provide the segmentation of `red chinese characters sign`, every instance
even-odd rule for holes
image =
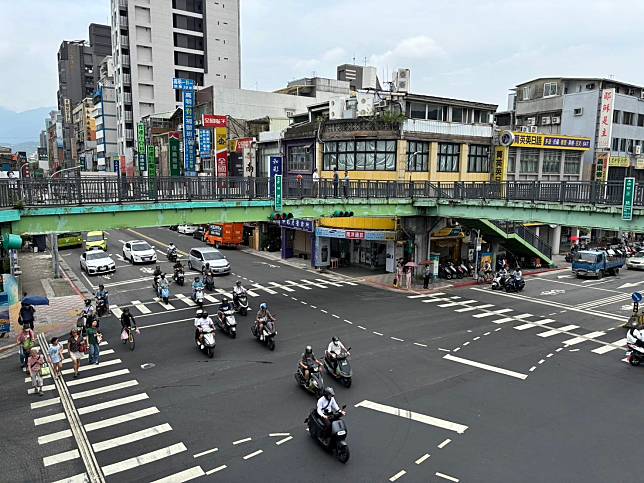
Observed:
[[[601,106],[599,122],[599,126],[597,144],[598,149],[611,149],[613,116],[615,96],[615,88],[610,89],[605,89],[601,91]]]
[[[356,239],[361,240],[365,238],[365,232],[361,231],[348,231],[348,229],[345,233],[345,237],[348,239]]]
[[[217,172],[217,177],[228,177],[228,151],[224,151],[216,154]]]
[[[227,116],[215,115],[210,115],[204,114],[202,118],[202,126],[205,128],[224,128],[228,126],[228,120]]]

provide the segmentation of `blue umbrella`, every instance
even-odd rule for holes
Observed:
[[[22,303],[29,305],[49,305],[49,300],[47,297],[41,296],[27,296],[22,299]]]

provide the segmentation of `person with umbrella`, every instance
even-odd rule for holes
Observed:
[[[410,261],[405,264],[406,274],[406,288],[408,289],[412,289],[412,279],[413,275],[414,267],[416,267],[416,263]]]
[[[19,314],[19,322],[22,326],[30,329],[34,329],[35,315],[35,310],[34,306],[30,302],[30,297],[28,297],[26,291],[23,294],[23,299],[21,302],[21,306]]]

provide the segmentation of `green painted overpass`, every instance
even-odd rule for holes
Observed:
[[[622,220],[621,206],[595,205],[588,203],[573,203],[467,199],[359,198],[345,200],[328,198],[285,199],[283,211],[291,213],[297,218],[315,219],[326,216],[337,210],[353,211],[355,216],[376,217],[398,217],[421,216],[444,217],[478,220],[482,219],[528,223],[535,222],[568,226],[578,226],[638,232],[644,232],[644,208],[634,207],[632,222]],[[103,204],[79,206],[51,206],[0,210],[0,222],[3,226],[3,231],[18,234],[33,234],[166,226],[185,223],[198,224],[221,222],[247,222],[266,221],[273,210],[271,200],[150,202],[134,202],[126,204]]]

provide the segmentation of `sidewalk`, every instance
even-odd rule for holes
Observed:
[[[77,314],[83,307],[84,293],[89,294],[61,257],[61,278],[54,280],[50,255],[46,253],[20,253],[19,255],[20,264],[23,268],[23,272],[20,276],[21,290],[29,295],[47,296],[50,302],[49,306],[36,306],[36,316],[35,329],[36,333],[43,333],[47,339],[68,333],[76,323]],[[17,351],[15,343],[20,327],[14,324],[11,331],[0,339],[0,358],[8,357]],[[68,274],[72,274],[73,284]]]

